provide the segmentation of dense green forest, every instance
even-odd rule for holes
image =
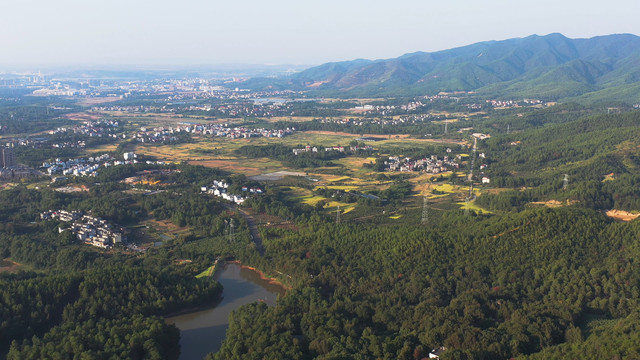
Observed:
[[[179,331],[172,325],[167,325],[160,316],[183,309],[215,301],[221,295],[221,286],[210,278],[197,279],[193,276],[214,259],[206,255],[193,265],[177,266],[167,251],[150,249],[144,257],[121,249],[107,253],[76,242],[68,231],[58,233],[58,227],[65,227],[64,223],[39,221],[39,212],[52,209],[84,210],[120,226],[136,223],[150,216],[160,219],[170,219],[181,227],[186,218],[195,235],[175,239],[177,243],[193,240],[193,236],[218,236],[222,231],[222,222],[229,217],[215,200],[190,191],[196,179],[216,178],[222,174],[218,171],[196,167],[177,168],[168,178],[174,186],[188,192],[180,195],[170,190],[150,196],[123,193],[128,187],[116,182],[148,167],[141,165],[109,168],[99,176],[103,185],[93,185],[90,192],[67,194],[47,189],[36,190],[21,186],[0,192],[0,251],[2,256],[28,265],[32,270],[0,274],[0,310],[3,321],[0,325],[0,352],[9,359],[84,358],[172,359],[179,355]],[[135,240],[135,234],[129,233],[130,240]]]
[[[263,157],[267,158],[280,160],[286,165],[292,168],[315,168],[325,166],[338,166],[330,160],[340,159],[346,156],[343,152],[335,151],[324,151],[325,147],[320,145],[314,146],[319,150],[316,152],[306,152],[296,155],[292,153],[292,148],[281,144],[276,144],[272,145],[258,146],[248,145],[241,147],[235,151],[237,154],[254,158],[259,158]],[[304,144],[297,147],[304,148]]]
[[[285,354],[290,358],[390,358],[413,359],[416,352],[425,355],[425,349],[441,346],[449,348],[445,358],[505,358],[538,352],[544,348],[569,341],[582,342],[581,327],[593,317],[608,319],[625,318],[637,310],[640,293],[640,275],[634,269],[640,255],[637,244],[638,225],[613,223],[593,210],[565,209],[537,209],[500,217],[465,217],[461,213],[444,215],[436,226],[415,227],[393,226],[384,228],[358,225],[335,226],[309,223],[304,231],[267,233],[265,244],[267,260],[256,259],[257,265],[267,269],[280,269],[296,276],[298,285],[281,300],[275,309],[258,305],[235,312],[224,348],[216,355],[216,359],[262,358]],[[638,344],[629,338],[616,351],[632,351]]]
[[[490,212],[463,211],[453,200],[434,199],[427,223],[420,222],[422,200],[408,174],[383,174],[384,150],[414,157],[446,154],[444,144],[376,149],[377,162],[362,167],[386,185],[367,193],[379,197],[365,198],[359,192],[317,187],[304,178],[261,183],[238,174],[191,165],[128,165],[103,169],[96,178],[71,178],[62,183],[87,189],[67,194],[36,178],[0,190],[0,256],[23,264],[20,272],[0,274],[0,359],[94,358],[175,359],[179,353],[179,332],[161,316],[217,300],[223,288],[210,278],[194,278],[218,258],[236,259],[284,282],[290,288],[274,308],[259,302],[234,311],[222,349],[209,359],[423,359],[432,348],[446,347],[441,359],[574,358],[640,358],[638,319],[640,308],[640,221],[620,222],[602,214],[609,209],[640,211],[640,127],[640,112],[605,115],[601,109],[568,104],[546,109],[488,112],[486,117],[462,121],[451,130],[473,123],[476,131],[492,132],[491,138],[479,141],[474,171],[492,180],[481,187],[473,204]],[[39,220],[40,212],[53,209],[79,210],[107,220],[123,230],[128,242],[140,244],[150,239],[142,233],[150,223],[165,221],[182,230],[181,234],[141,254],[120,245],[108,251],[79,244],[69,232],[57,232],[65,223]],[[331,167],[348,154],[321,151],[294,156],[289,145],[239,146],[234,155],[250,159],[275,158],[291,168]],[[223,178],[234,192],[245,186],[261,186],[265,192],[244,202],[243,209],[279,226],[259,226],[264,253],[252,242],[248,223],[233,204],[201,192],[200,188]],[[337,199],[356,206],[339,224],[326,203]],[[290,195],[290,185],[328,199],[311,206]],[[466,179],[453,173],[428,180],[436,184],[467,185]],[[414,124],[394,131],[422,134],[442,126]],[[158,184],[126,185],[124,178],[144,175]],[[232,218],[237,225],[236,242],[227,241],[225,224]],[[451,155],[469,153],[469,147],[456,146]],[[296,127],[334,126],[312,121]],[[559,204],[555,209],[541,204],[552,200]],[[467,134],[455,132],[457,138],[470,140]],[[28,159],[31,149],[17,154]],[[403,215],[391,221],[389,213]]]
[[[59,126],[73,124],[73,121],[59,117],[63,114],[69,112],[69,110],[58,110],[52,109],[46,106],[31,105],[33,106],[12,106],[0,107],[0,134],[32,134],[47,130],[54,129]]]

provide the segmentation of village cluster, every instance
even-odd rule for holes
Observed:
[[[116,160],[113,156],[106,154],[94,157],[84,158],[69,159],[65,161],[58,159],[52,162],[46,162],[41,166],[46,169],[50,176],[57,173],[62,173],[62,175],[85,176],[97,176],[99,167],[105,167],[134,164],[138,163],[136,154],[132,153],[124,153],[124,160]]]
[[[383,126],[389,126],[407,124],[415,124],[433,121],[445,120],[446,118],[438,115],[428,114],[416,114],[414,115],[403,115],[396,118],[372,118],[368,119],[356,118],[324,118],[319,120],[320,123],[332,123],[345,125],[362,126],[370,124],[374,124]]]
[[[450,170],[459,168],[459,163],[449,156],[445,155],[442,159],[438,159],[437,155],[432,155],[429,157],[420,159],[402,158],[395,156],[389,157],[387,161],[384,162],[387,171],[391,172],[396,171],[406,172],[413,171],[424,171],[424,172],[436,174]],[[456,155],[455,159],[460,160],[462,156]],[[451,152],[451,149],[447,149],[448,152]]]
[[[134,137],[140,142],[145,143],[149,143],[171,141],[175,141],[176,135],[182,133],[206,135],[217,137],[225,137],[233,139],[238,138],[264,137],[271,138],[280,138],[292,134],[296,128],[288,128],[279,130],[258,128],[258,129],[243,127],[230,127],[229,124],[185,124],[187,125],[165,128],[164,127],[149,129],[143,126]]]
[[[113,229],[113,226],[106,221],[98,217],[94,217],[89,215],[83,215],[81,211],[49,210],[40,214],[41,220],[56,220],[64,222],[71,222],[71,226],[66,229],[59,228],[59,232],[67,231],[71,231],[74,236],[80,241],[87,244],[103,248],[112,248],[114,245],[122,242],[122,233]]]
[[[97,137],[108,136],[117,137],[113,134],[114,130],[119,129],[119,122],[115,120],[99,120],[97,121],[83,121],[81,125],[70,127],[60,127],[50,131],[49,132],[50,135],[54,135],[64,133],[70,133],[83,135],[91,137]]]
[[[341,146],[325,147],[324,150],[326,152],[334,151],[343,152],[347,149],[352,152],[363,151],[372,151],[374,147],[367,145],[363,146],[351,146],[347,148]],[[303,148],[292,149],[293,154],[297,156],[302,153],[308,153],[306,152],[316,153],[323,148],[313,147],[308,145]]]
[[[229,187],[229,184],[223,180],[214,180],[211,186],[205,186],[201,187],[201,191],[204,193],[210,194],[238,204],[242,204],[248,197],[240,194],[233,194],[228,191]],[[265,191],[258,187],[251,187],[243,186],[241,189],[242,192],[247,192],[250,194],[261,194]]]
[[[543,100],[533,99],[524,99],[522,100],[486,100],[486,103],[490,104],[493,107],[506,108],[511,107],[530,106],[543,104]]]

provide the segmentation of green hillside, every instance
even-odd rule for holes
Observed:
[[[387,96],[433,94],[443,91],[477,91],[481,96],[494,97],[531,97],[552,100],[589,98],[591,93],[597,99],[614,100],[617,94],[635,86],[640,80],[638,65],[640,61],[640,37],[628,34],[604,36],[588,39],[569,39],[559,33],[543,36],[535,35],[523,38],[478,43],[463,47],[431,53],[418,52],[391,59],[371,61],[362,59],[342,62],[330,63],[311,68],[289,77],[275,80],[254,79],[244,84],[251,88],[261,88],[267,86],[278,88],[288,87],[310,91],[319,95],[342,96]],[[624,101],[640,101],[640,96],[628,93]],[[612,94],[606,91],[616,87]]]

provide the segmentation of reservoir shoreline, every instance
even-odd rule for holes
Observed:
[[[284,284],[277,279],[276,278],[268,277],[261,271],[254,267],[244,265],[238,260],[233,260],[231,261],[226,261],[216,267],[212,276],[217,282],[217,275],[222,267],[223,269],[228,264],[237,264],[243,269],[251,270],[260,276],[260,279],[267,282],[271,285],[280,286],[285,293],[293,287]],[[222,301],[224,297],[224,287],[220,295],[220,296],[211,303],[203,305],[192,307],[169,313],[163,316],[164,319],[197,312],[212,309],[219,305]]]
[[[219,263],[219,269],[215,274],[215,279],[224,287],[219,299],[203,306],[185,309],[171,316],[165,316],[165,323],[174,324],[180,331],[181,338],[180,343],[181,351],[180,360],[195,359],[202,359],[209,353],[214,353],[219,350],[226,336],[226,331],[229,325],[229,317],[231,313],[244,305],[254,303],[258,301],[263,302],[270,306],[276,306],[277,297],[286,293],[287,287],[271,278],[265,277],[263,273],[253,268],[241,265],[238,261]]]

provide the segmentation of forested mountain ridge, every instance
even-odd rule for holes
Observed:
[[[371,61],[362,59],[324,64],[298,73],[285,80],[287,86],[327,93],[339,91],[347,94],[364,96],[433,94],[443,91],[476,91],[482,94],[534,97],[552,100],[578,96],[610,89],[618,93],[637,84],[640,79],[640,71],[636,65],[640,62],[640,37],[629,34],[620,34],[595,37],[588,39],[571,39],[557,33],[544,36],[535,35],[499,41],[489,41],[437,52],[415,52],[395,58]],[[267,82],[263,79],[247,82],[248,87],[264,86]]]

